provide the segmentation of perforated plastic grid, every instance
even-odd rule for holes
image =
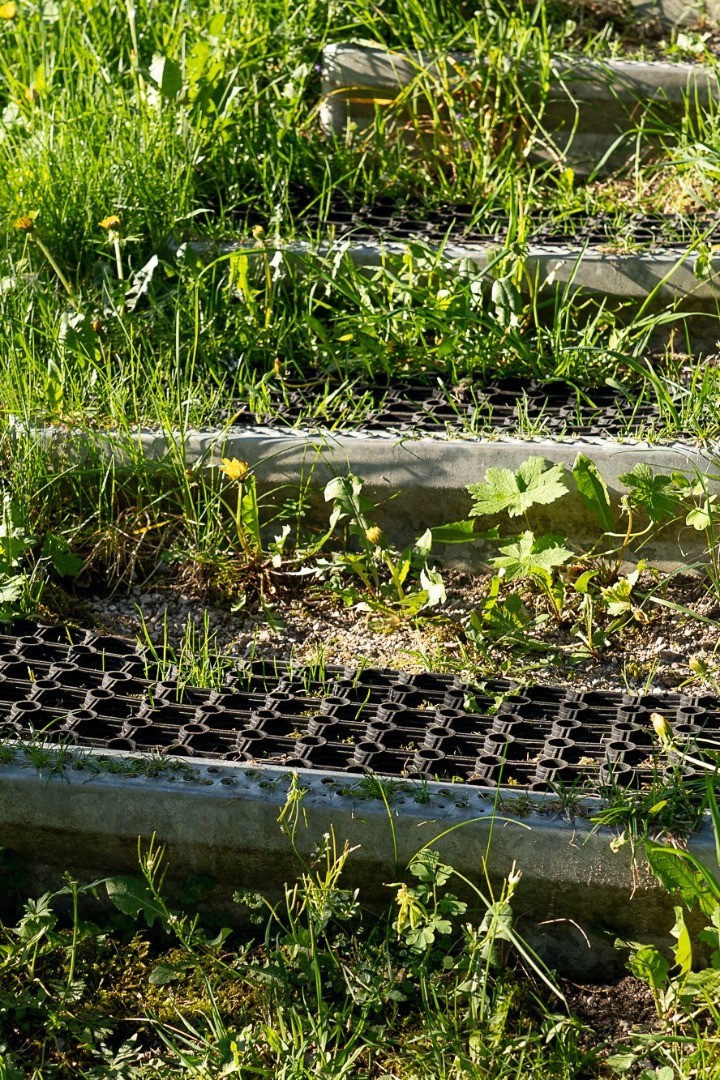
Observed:
[[[352,235],[354,239],[370,238],[403,240],[414,239],[436,243],[445,240],[475,244],[500,243],[510,236],[509,214],[501,211],[483,211],[470,204],[446,205],[430,211],[414,205],[397,205],[387,198],[372,205],[353,206],[339,201],[332,205],[322,225],[333,230],[336,238]],[[711,214],[589,215],[578,212],[562,215],[536,212],[528,216],[525,239],[535,245],[549,248],[573,245],[594,247],[620,244],[641,247],[648,245],[672,249],[685,247],[704,233],[708,242],[715,243],[720,240],[720,216]],[[320,220],[309,216],[306,222],[316,230],[320,227]]]
[[[353,387],[353,401],[366,400],[367,410],[364,415],[347,423],[354,429],[364,431],[388,430],[439,433],[449,430],[478,430],[490,428],[502,431],[516,430],[521,423],[541,423],[547,432],[587,436],[615,435],[654,426],[660,417],[656,403],[643,403],[636,395],[632,398],[610,387],[590,388],[580,392],[568,383],[558,381],[543,383],[532,379],[505,378],[482,384],[465,382],[449,390],[408,382],[391,387],[376,385],[357,385]],[[299,389],[280,385],[270,388],[271,412],[252,411],[242,400],[223,410],[219,418],[239,426],[280,419],[290,426],[316,424],[317,402],[326,398],[323,381],[310,382]],[[326,406],[325,424],[333,423],[332,404]],[[343,399],[338,395],[338,408]]]
[[[650,715],[656,709],[671,723],[679,745],[695,756],[712,747],[720,748],[720,701],[715,697],[584,692],[540,685],[519,689],[507,680],[485,682],[477,688],[461,684],[454,676],[427,674],[405,675],[392,670],[327,668],[321,673],[267,661],[239,662],[219,691],[180,686],[174,679],[154,680],[151,658],[124,639],[55,627],[40,627],[19,636],[0,635],[0,739],[37,739],[55,744],[305,768],[459,781],[482,786],[519,786],[543,792],[574,783],[597,790],[609,784],[639,785],[663,769],[655,752]]]

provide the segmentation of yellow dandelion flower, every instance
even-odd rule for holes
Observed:
[[[110,215],[105,217],[98,223],[101,228],[108,230],[120,228],[120,218],[116,215]]]
[[[383,540],[383,533],[381,528],[377,526],[372,526],[365,530],[365,535],[368,542],[376,546],[380,545]]]
[[[243,481],[249,470],[249,466],[247,462],[243,462],[236,458],[231,459],[227,458],[220,459],[220,466],[221,470],[229,479],[237,481]]]
[[[16,230],[23,232],[29,232],[33,230],[34,226],[34,222],[35,214],[27,214],[20,217],[14,221],[13,225]]]
[[[11,20],[16,16],[17,10],[16,3],[11,0],[7,0],[9,1],[0,5],[0,19]]]

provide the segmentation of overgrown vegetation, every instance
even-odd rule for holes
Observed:
[[[300,854],[303,792],[294,777],[279,822],[301,867],[296,883],[288,882],[279,902],[241,890],[234,897],[256,928],[238,932],[196,914],[218,884],[204,874],[185,882],[179,907],[167,903],[165,853],[154,837],[139,846],[140,877],[114,876],[84,886],[67,875],[64,887],[26,903],[17,921],[4,923],[0,940],[0,1066],[5,1077],[130,1076],[399,1077],[547,1077],[670,1076],[702,1077],[714,1076],[718,1061],[718,1036],[699,1027],[698,999],[715,1024],[716,953],[709,969],[690,974],[690,939],[677,907],[676,977],[662,954],[652,946],[634,947],[630,968],[651,983],[659,1009],[658,1024],[628,1035],[625,1047],[607,1046],[573,1016],[559,983],[525,944],[514,926],[514,895],[522,874],[514,871],[495,895],[488,881],[471,882],[445,864],[434,846],[420,849],[400,882],[388,883],[388,908],[380,918],[364,911],[362,893],[347,886],[354,850],[330,833],[308,861]],[[706,941],[717,944],[717,882],[685,852],[648,842],[650,863],[668,889],[679,888],[688,906],[697,900],[714,925]],[[5,880],[17,888],[20,882],[11,853],[4,852]],[[471,900],[459,900],[451,890],[456,881]],[[709,786],[718,836],[717,809]],[[105,900],[104,914],[92,898]]]
[[[668,433],[690,427],[704,436],[716,426],[714,368],[684,364],[670,352],[659,364],[659,381],[644,366],[651,335],[677,322],[676,349],[684,336],[675,314],[645,305],[639,320],[566,291],[536,288],[522,301],[516,287],[526,276],[527,217],[536,209],[565,218],[578,211],[646,209],[713,207],[717,188],[717,140],[713,115],[693,119],[662,136],[663,149],[625,179],[580,184],[561,160],[537,164],[518,150],[517,139],[542,141],[549,58],[570,48],[592,55],[622,52],[634,24],[630,13],[607,23],[567,4],[481,4],[473,12],[456,3],[371,5],[362,0],[296,5],[280,0],[231,11],[210,0],[195,9],[183,4],[7,4],[0,24],[0,223],[0,313],[5,331],[0,348],[0,419],[126,426],[146,421],[182,428],[222,419],[228,400],[265,402],[269,385],[291,388],[314,372],[322,378],[442,377],[448,382],[509,371],[577,382],[630,381],[660,400]],[[352,267],[341,244],[301,265],[281,249],[315,214],[321,224],[332,198],[471,202],[479,215],[497,209],[511,221],[510,237],[488,271],[458,275],[441,255],[417,248],[369,276]],[[437,54],[465,48],[482,61],[458,79],[441,64],[427,93],[436,106],[433,138],[421,158],[401,140],[387,141],[383,115],[358,143],[324,135],[318,126],[319,63],[324,43],[359,38]],[[667,35],[666,47],[715,63],[700,33]],[[244,248],[214,257],[197,253],[213,238],[246,239]],[[710,252],[699,236],[698,274],[706,273]],[[352,393],[341,392],[335,404],[351,420]]]
[[[349,469],[327,483],[321,514],[309,471],[298,490],[266,490],[252,464],[231,456],[185,460],[190,430],[228,426],[243,406],[281,422],[284,407],[300,394],[310,426],[350,427],[370,409],[369,383],[441,385],[446,395],[502,375],[565,381],[582,395],[606,385],[626,395],[629,436],[641,401],[658,405],[658,421],[644,436],[713,439],[719,432],[718,366],[695,354],[683,314],[657,283],[639,306],[600,300],[535,274],[527,257],[531,222],[538,214],[571,234],[578,215],[609,213],[616,223],[613,251],[627,252],[629,214],[715,212],[720,181],[717,115],[688,98],[679,125],[654,108],[638,109],[633,166],[616,175],[581,178],[551,144],[545,126],[552,58],[633,55],[695,60],[716,72],[715,38],[704,25],[661,34],[640,26],[628,5],[441,0],[251,0],[247,3],[8,0],[0,11],[0,624],[33,613],[82,619],[84,596],[164,581],[230,610],[252,609],[281,629],[283,602],[298,593],[351,607],[382,631],[433,624],[453,647],[425,659],[431,667],[528,674],[535,660],[588,664],[624,650],[662,612],[717,628],[720,603],[717,503],[710,476],[658,473],[641,463],[625,474],[619,507],[588,455],[566,468],[532,455],[516,470],[492,469],[470,486],[467,518],[449,522],[442,512],[406,546],[396,546],[362,478]],[[354,854],[331,834],[279,901],[239,894],[257,929],[233,933],[198,915],[212,881],[191,880],[177,909],[165,898],[163,852],[153,841],[140,850],[141,877],[77,883],[29,902],[0,935],[0,1078],[220,1076],[265,1077],[606,1077],[614,1073],[659,1080],[718,1076],[718,882],[685,852],[647,840],[648,829],[697,823],[698,802],[677,769],[660,786],[612,799],[596,822],[623,828],[616,844],[644,842],[657,877],[705,915],[709,968],[691,943],[682,908],[676,908],[674,955],[631,942],[630,969],[650,984],[658,1025],[611,1048],[581,1023],[513,926],[514,873],[500,893],[457,898],[459,877],[427,848],[413,861],[382,918],[371,917],[342,877]],[[381,201],[412,207],[417,216],[463,202],[476,222],[501,213],[509,229],[484,266],[457,265],[440,245],[412,244],[372,269],[360,268],[325,227],[330,208]],[[369,128],[330,135],[319,124],[320,62],[324,45],[359,38],[430,58],[413,85],[391,102],[376,101]],[[222,686],[227,666],[205,613],[176,644],[165,620],[160,641],[142,624],[158,672],[173,665],[180,684]],[[677,576],[649,566],[644,548],[668,527],[682,528],[702,550],[702,613],[676,597]],[[482,596],[458,617],[435,552],[481,542],[488,548]],[[541,507],[573,498],[598,526],[588,542],[544,530]],[[714,251],[700,219],[683,241],[699,282],[712,275]],[[714,651],[690,662],[685,682],[720,686]],[[24,750],[28,763],[60,771],[66,762],[39,739]],[[682,746],[656,713],[657,754],[682,763]],[[149,462],[137,432],[146,426],[169,437],[163,458]],[[19,894],[9,852],[1,861],[8,907]],[[122,766],[154,773],[183,768],[164,759]],[[703,804],[720,832],[712,778]],[[518,416],[521,435],[542,433],[542,421]],[[294,854],[298,815],[281,816]],[[94,437],[81,449],[65,438],[79,428]],[[577,793],[563,792],[568,813]]]

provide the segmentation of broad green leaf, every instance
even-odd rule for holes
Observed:
[[[490,468],[486,471],[485,482],[467,486],[474,500],[470,516],[492,515],[506,510],[510,517],[520,516],[535,504],[550,504],[567,493],[567,488],[562,480],[565,470],[563,465],[547,466],[543,458],[531,457],[521,464],[516,473],[508,469]]]
[[[635,976],[647,982],[650,987],[656,990],[660,990],[666,985],[671,965],[658,948],[652,945],[643,945],[632,953],[628,961],[628,967]]]
[[[632,472],[620,476],[619,480],[630,489],[627,499],[631,506],[643,508],[652,521],[657,523],[675,518],[679,512],[680,504],[676,494],[672,489],[672,478],[666,475],[656,474],[649,465],[640,463],[635,466]]]
[[[156,53],[149,68],[149,75],[151,80],[164,97],[171,99],[176,98],[182,89],[183,82],[180,67],[172,60]]]
[[[226,11],[213,16],[208,24],[207,32],[210,37],[219,38],[222,34],[226,24],[227,16]]]
[[[401,556],[401,557],[396,566],[395,572],[398,580],[401,585],[404,584],[412,565],[412,557],[410,549],[405,549]]]
[[[617,1074],[621,1075],[629,1071],[634,1066],[638,1059],[638,1055],[629,1051],[627,1052],[619,1053],[612,1055],[606,1059],[606,1064]]]
[[[689,933],[684,919],[683,908],[675,905],[674,909],[676,920],[670,934],[678,940],[673,950],[676,967],[680,969],[678,976],[681,980],[686,978],[692,968],[692,947]]]
[[[646,857],[653,872],[669,892],[679,892],[686,905],[692,910],[696,902],[704,914],[711,917],[720,900],[720,885],[709,870],[688,852],[649,841],[645,841]]]
[[[84,560],[71,552],[68,542],[62,537],[49,533],[45,538],[42,550],[43,556],[49,557],[56,572],[62,576],[75,577],[80,573],[84,564]]]
[[[22,591],[21,577],[17,575],[10,577],[5,577],[0,575],[0,604],[12,603],[20,598]]]
[[[573,476],[579,493],[588,507],[594,515],[600,526],[606,532],[611,532],[615,527],[615,522],[607,486],[599,471],[593,462],[583,454],[579,453],[576,458],[572,470]]]
[[[162,907],[152,895],[146,883],[140,878],[128,876],[117,876],[107,880],[106,885],[107,894],[112,903],[122,912],[137,919],[142,914],[148,926],[152,926],[157,919],[165,923],[166,913]]]
[[[189,963],[169,964],[165,963],[160,963],[155,966],[150,975],[148,980],[151,985],[158,986],[163,986],[177,980],[192,965]]]
[[[346,476],[338,476],[329,481],[325,488],[324,495],[325,501],[336,499],[351,508],[354,501],[360,499],[364,481],[351,473]]]
[[[518,326],[520,314],[522,310],[522,298],[514,284],[507,278],[499,278],[494,281],[491,288],[491,301],[495,307],[495,311],[499,324],[505,329]]]
[[[580,575],[574,582],[573,587],[576,592],[581,595],[587,595],[590,591],[590,583],[597,575],[598,571],[594,570],[587,570]]]
[[[471,542],[476,538],[474,531],[474,522],[470,520],[463,520],[436,527],[431,530],[433,543],[457,544]]]
[[[713,510],[710,500],[706,500],[703,505],[694,508],[686,515],[686,524],[698,531],[704,531],[710,528],[713,515]]]
[[[562,539],[552,535],[544,535],[536,539],[532,531],[527,531],[511,542],[500,547],[501,555],[488,561],[494,569],[505,569],[505,580],[515,580],[531,576],[535,574],[552,576],[553,569],[563,564],[573,557],[573,552],[562,545]]]

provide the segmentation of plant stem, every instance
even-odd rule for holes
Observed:
[[[28,237],[39,248],[64,288],[72,305],[76,311],[81,311],[74,296],[72,287],[69,281],[57,263],[50,251],[41,239],[34,235]]]

